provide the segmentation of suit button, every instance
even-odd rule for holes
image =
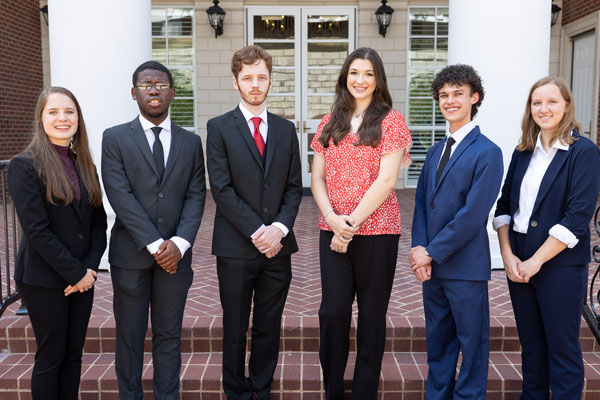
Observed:
[[[263,208],[263,212],[266,213],[269,211],[268,208],[264,207],[266,208]]]
[[[536,228],[538,224],[537,221],[531,221],[530,224],[530,226],[535,228],[535,226]]]
[[[162,198],[164,196],[162,192],[161,191],[158,195],[159,198]]]
[[[163,219],[159,217],[157,220],[160,224],[161,223],[163,222]]]
[[[84,235],[83,237],[83,234],[79,233],[78,236],[79,239],[83,239]]]
[[[431,209],[435,209],[435,206],[432,202],[431,207]]]
[[[266,189],[270,188],[269,187],[269,186],[266,182],[264,185],[265,190]]]

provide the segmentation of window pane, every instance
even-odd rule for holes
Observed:
[[[314,156],[314,154],[309,154],[308,156],[308,160],[307,167],[308,173],[311,173],[312,164]]]
[[[411,158],[416,156],[417,158],[421,156],[425,157],[428,150],[433,144],[432,137],[432,130],[423,130],[411,129],[411,136],[413,140],[413,145],[410,150]]]
[[[435,35],[435,21],[436,17],[434,8],[412,8],[410,16],[410,35]]]
[[[172,99],[170,113],[171,111],[171,117],[174,123],[180,126],[194,126],[194,99],[177,99],[177,98],[173,100]]]
[[[292,96],[267,96],[267,105],[268,111],[281,117],[287,119],[295,119],[295,98]]]
[[[411,151],[411,157],[412,161],[407,170],[407,176],[406,185],[413,187],[417,185],[420,173],[422,168],[424,164],[424,159],[418,159],[412,155],[412,148]]]
[[[410,38],[410,50],[409,57],[411,65],[433,65],[434,61],[434,38]]]
[[[308,43],[308,66],[341,66],[348,55],[348,43]]]
[[[273,59],[273,66],[294,66],[294,58],[295,56],[294,43],[267,43],[255,42],[254,44],[261,46],[264,49],[269,52]]]
[[[272,15],[270,16],[254,16],[254,39],[294,39],[295,20],[293,16]]]
[[[432,97],[432,92],[431,85],[433,78],[433,70],[409,70],[409,97]]]
[[[272,72],[272,85],[270,93],[295,93],[295,70],[275,70],[275,68]]]
[[[446,38],[438,38],[437,40],[436,59],[436,64],[441,65],[447,65],[448,57],[448,39]]]
[[[445,127],[446,123],[445,119],[440,111],[438,102],[435,102],[434,106],[435,114],[435,125],[441,125]]]
[[[344,39],[348,39],[348,23],[349,17],[346,15],[329,15],[325,16],[313,15],[308,15],[308,39],[314,38],[321,39],[325,38]]]
[[[408,103],[409,125],[427,125],[429,126],[433,124],[433,99],[409,99]]]
[[[340,69],[309,69],[307,73],[308,77],[308,93],[335,93],[335,88],[339,74]]]
[[[193,49],[192,38],[168,38],[169,48],[169,52],[168,63],[176,65],[192,65],[193,61]]]
[[[165,13],[166,9],[151,9],[152,32],[152,36],[164,36],[166,33],[165,27],[166,25]]]
[[[448,25],[449,17],[448,8],[438,8],[437,19],[437,34],[447,36],[448,34]]]
[[[152,38],[152,59],[163,64],[167,64],[166,40],[167,39],[161,38]]]
[[[177,97],[193,97],[194,93],[194,73],[193,69],[171,69],[172,74]]]
[[[311,148],[311,144],[315,135],[315,133],[308,133],[307,136],[308,137],[307,144],[307,151],[311,152],[315,151]]]
[[[308,96],[308,119],[321,119],[325,115],[331,111],[331,105],[333,104],[334,96]]]
[[[168,16],[168,32],[169,36],[192,36],[192,17],[193,9],[176,9],[169,9]]]

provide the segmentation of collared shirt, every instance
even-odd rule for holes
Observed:
[[[451,136],[455,141],[451,148],[450,158],[460,143],[476,125],[473,121],[469,121],[469,122],[455,132],[451,133],[448,128],[446,131],[446,138]],[[442,155],[446,148],[447,140],[442,151]],[[441,160],[441,156],[438,162],[438,167]]]
[[[159,138],[162,144],[164,153],[165,154],[164,161],[166,166],[169,154],[171,142],[171,123],[170,114],[158,126],[162,128],[159,134]],[[139,120],[151,150],[152,151],[155,140],[155,136],[152,130],[151,130],[155,125],[140,114],[139,116]],[[169,239],[179,248],[182,258],[187,250],[192,246],[187,240],[177,236],[174,236]],[[147,250],[152,254],[156,253],[164,241],[163,237],[151,243],[146,246]]]
[[[249,131],[252,138],[254,137],[254,124],[251,118],[258,117],[262,119],[259,126],[259,130],[263,139],[266,145],[267,141],[268,125],[267,115],[267,111],[266,106],[263,110],[259,115],[255,115],[245,108],[242,102],[240,102],[239,107],[248,125]],[[279,222],[273,222],[272,225],[278,227],[283,233],[285,238],[289,232],[289,229],[283,224]],[[261,229],[266,225],[262,224],[251,236],[252,237]]]
[[[162,128],[159,134],[159,137],[163,147],[164,158],[165,168],[166,166],[169,154],[171,142],[171,120],[169,114],[166,119],[159,124],[158,126]],[[151,152],[155,141],[155,136],[151,128],[156,126],[151,122],[146,119],[140,114],[139,119],[150,147]]]
[[[536,145],[520,187],[519,204],[514,216],[513,230],[520,233],[526,234],[529,226],[529,223],[542,180],[549,166],[558,150],[569,151],[569,146],[557,140],[548,151],[544,150],[541,140],[541,134],[538,134]],[[568,248],[572,248],[576,246],[579,240],[572,232],[562,225],[556,223],[549,231],[549,235],[566,244]],[[493,227],[496,231],[499,227],[510,223],[510,215],[501,215],[494,218],[493,223]]]

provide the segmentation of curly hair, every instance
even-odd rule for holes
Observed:
[[[485,93],[481,78],[477,72],[472,66],[463,64],[456,64],[447,66],[437,73],[431,85],[433,96],[436,101],[439,101],[439,92],[445,84],[449,84],[459,86],[466,85],[470,87],[471,95],[475,93],[479,93],[479,99],[476,103],[472,105],[471,112],[471,119],[473,119],[478,112],[478,108],[482,103]]]

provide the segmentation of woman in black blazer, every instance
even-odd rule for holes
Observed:
[[[99,263],[106,246],[106,215],[102,203],[102,195],[98,179],[88,146],[88,139],[80,107],[74,95],[66,88],[53,87],[42,90],[37,103],[32,141],[26,150],[11,160],[8,169],[8,187],[16,209],[23,233],[17,257],[14,278],[28,308],[30,320],[35,334],[37,347],[31,381],[32,396],[34,400],[43,399],[69,400],[78,398],[81,364],[84,341],[93,301],[93,288]]]
[[[595,208],[600,187],[600,149],[589,140],[579,135],[582,126],[574,119],[575,112],[571,93],[565,81],[556,77],[545,77],[534,84],[530,91],[523,119],[521,140],[513,154],[501,195],[498,201],[493,224],[497,231],[522,350],[522,368],[523,376],[522,399],[548,399],[551,388],[553,398],[562,400],[579,399],[583,390],[584,372],[579,336],[582,307],[586,290],[588,271],[587,264],[590,260],[590,236],[589,223]]]

